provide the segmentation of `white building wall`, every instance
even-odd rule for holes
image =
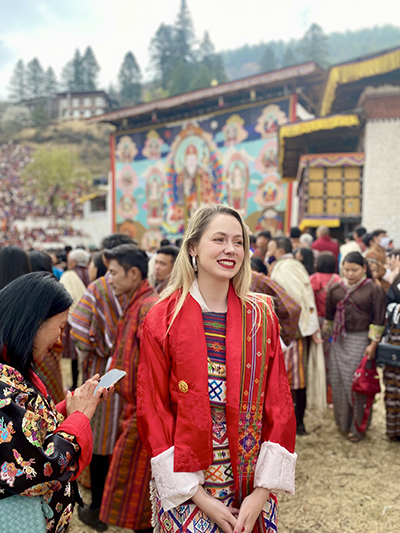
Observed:
[[[363,192],[362,224],[369,231],[382,228],[387,230],[389,237],[393,239],[396,247],[400,247],[400,119],[384,120],[375,120],[367,122],[365,134],[365,152],[366,156],[364,169]]]

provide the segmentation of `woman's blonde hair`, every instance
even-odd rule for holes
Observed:
[[[204,207],[197,210],[191,218],[184,236],[183,242],[173,268],[169,284],[161,295],[161,300],[168,298],[176,291],[181,289],[181,293],[177,301],[170,327],[181,309],[189,293],[191,287],[195,279],[195,273],[190,253],[191,248],[198,244],[213,218],[219,215],[226,215],[234,217],[240,224],[242,229],[243,239],[244,257],[243,262],[237,274],[232,279],[233,286],[238,297],[244,302],[250,301],[249,296],[249,291],[251,280],[250,243],[248,231],[241,217],[237,211],[229,207],[221,205],[217,205],[210,207]]]

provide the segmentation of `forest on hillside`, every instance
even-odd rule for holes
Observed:
[[[26,64],[20,59],[16,64],[8,87],[10,100],[16,103],[31,99],[53,97],[57,91],[91,91],[104,88],[119,107],[123,107],[174,95],[220,83],[309,61],[316,61],[323,69],[337,63],[400,46],[400,28],[390,25],[359,30],[325,34],[323,28],[314,23],[307,30],[301,39],[286,42],[282,40],[266,42],[255,45],[245,45],[234,50],[228,50],[217,53],[208,31],[200,38],[195,34],[193,21],[186,0],[182,0],[174,23],[170,25],[162,23],[149,41],[149,65],[138,65],[133,49],[121,53],[121,62],[116,80],[108,87],[100,87],[98,79],[101,66],[92,47],[88,45],[84,51],[77,49],[71,59],[64,67],[58,79],[51,65],[45,70],[37,56]],[[26,125],[45,126],[48,122],[45,111],[39,107],[31,116],[25,116]],[[5,118],[15,124],[16,120],[14,115]],[[143,79],[143,71],[148,73],[146,80]],[[6,129],[0,118],[0,128]]]
[[[325,35],[320,27],[315,45],[314,58],[325,68],[335,64],[348,61],[363,56],[383,51],[400,45],[400,28],[392,25],[387,25],[380,27],[367,28],[355,31],[336,32]],[[266,71],[288,66],[302,62],[305,58],[303,43],[304,39],[286,42],[282,40],[262,43],[255,45],[245,45],[237,49],[224,51],[220,53],[222,57],[225,69],[229,79],[237,79]]]

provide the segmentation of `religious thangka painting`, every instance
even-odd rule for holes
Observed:
[[[115,226],[118,231],[128,233],[137,238],[146,249],[156,248],[163,237],[174,239],[181,237],[191,215],[199,206],[221,203],[232,206],[239,211],[252,231],[268,228],[274,232],[283,227],[283,215],[286,208],[286,188],[278,173],[278,127],[290,121],[290,97],[270,103],[257,104],[184,121],[172,123],[138,132],[119,133],[115,135],[114,171],[115,203],[114,210]]]

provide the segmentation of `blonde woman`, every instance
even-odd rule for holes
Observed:
[[[150,454],[154,481],[152,486],[153,526],[159,531],[171,533],[181,531],[210,533],[223,531],[227,533],[276,532],[277,504],[276,491],[294,493],[294,476],[296,457],[294,451],[296,426],[293,406],[279,339],[279,325],[267,296],[248,293],[251,275],[248,233],[240,216],[235,210],[221,205],[199,209],[191,219],[167,289],[162,294],[162,300],[149,311],[143,328],[138,380],[138,424],[141,437]]]

